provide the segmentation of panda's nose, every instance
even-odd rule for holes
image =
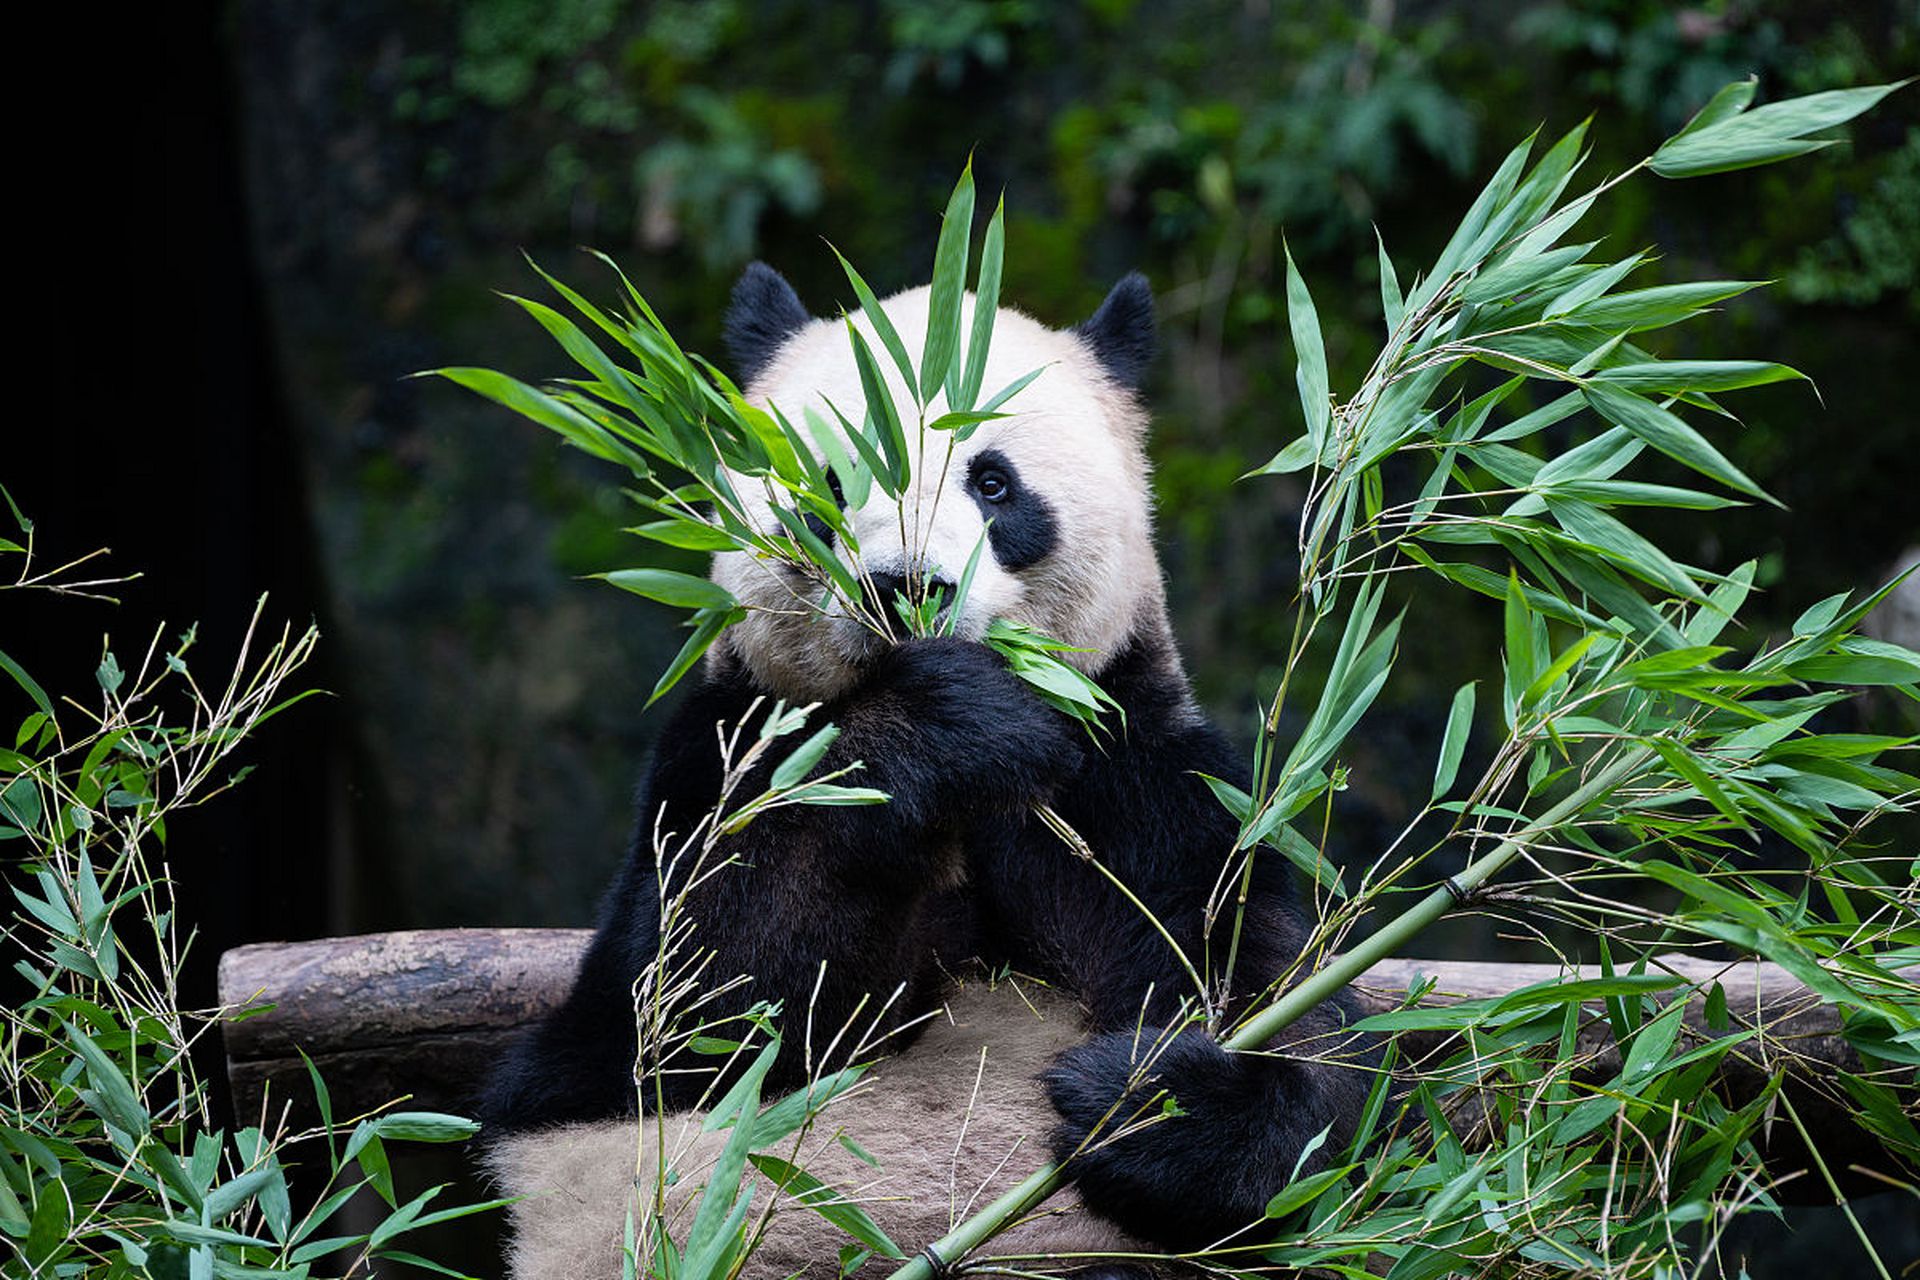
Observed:
[[[893,601],[897,595],[907,593],[909,582],[908,576],[900,573],[882,572],[871,572],[868,577],[865,586],[868,602],[885,616],[891,617]]]
[[[868,574],[865,585],[866,600],[870,608],[890,625],[899,619],[894,607],[895,596],[905,596],[916,601],[934,593],[944,593],[950,606],[955,585],[951,578],[939,573],[929,575],[922,573],[911,574],[887,571],[875,571]]]

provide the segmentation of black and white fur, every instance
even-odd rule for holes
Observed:
[[[1371,1074],[1308,1057],[1338,1039],[1351,1011],[1345,1000],[1324,1005],[1264,1054],[1231,1054],[1196,1029],[1179,1032],[1152,1071],[1185,1112],[1120,1140],[1078,1148],[1126,1089],[1135,1063],[1192,987],[1166,943],[1135,906],[1032,816],[1036,803],[1051,804],[1203,967],[1203,917],[1237,830],[1198,773],[1246,784],[1244,761],[1196,706],[1171,635],[1151,532],[1144,415],[1134,391],[1153,345],[1152,294],[1134,274],[1079,328],[1054,331],[1009,308],[997,316],[984,388],[990,392],[1042,364],[1047,370],[1009,405],[1012,417],[983,426],[945,466],[926,461],[898,505],[878,492],[849,517],[876,578],[952,580],[986,528],[988,544],[955,638],[883,643],[848,619],[804,617],[785,571],[741,552],[719,555],[712,575],[755,611],[715,646],[700,684],[665,729],[642,792],[639,833],[606,903],[571,995],[517,1046],[495,1075],[483,1111],[491,1130],[516,1134],[630,1116],[635,1112],[633,980],[656,953],[659,889],[651,832],[687,829],[714,805],[721,774],[714,725],[739,723],[758,696],[823,703],[813,720],[842,729],[821,769],[864,761],[856,782],[890,794],[883,807],[779,809],[735,837],[743,863],[697,890],[698,943],[714,949],[713,976],[750,975],[733,1006],[771,999],[829,1029],[902,986],[901,1022],[939,1005],[952,977],[979,963],[1040,976],[1079,1004],[1086,1034],[1045,1067],[1044,1091],[1056,1115],[1048,1137],[1087,1206],[1137,1236],[1172,1249],[1200,1249],[1255,1224],[1316,1133],[1332,1127],[1323,1154],[1340,1150],[1359,1114]],[[778,405],[797,423],[807,404],[856,412],[863,399],[842,324],[812,319],[781,276],[756,263],[736,286],[726,333],[750,400]],[[1035,697],[978,638],[997,615],[1024,622],[1087,651],[1071,656],[1125,709],[1125,725],[1098,743]],[[1240,1002],[1260,992],[1296,959],[1306,932],[1281,858],[1256,858],[1234,983]],[[893,296],[884,308],[912,354],[924,340],[927,290]],[[803,1082],[800,1052],[786,1051],[766,1084],[769,1095]],[[693,1105],[706,1081],[669,1075],[668,1110]],[[953,1089],[973,1086],[973,1063],[953,1064]],[[885,1106],[885,1067],[872,1105]]]

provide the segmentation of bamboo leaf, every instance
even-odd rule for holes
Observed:
[[[1728,86],[1682,132],[1664,142],[1647,163],[1654,173],[1670,178],[1694,177],[1751,167],[1795,156],[1832,144],[1830,140],[1806,140],[1806,135],[1847,122],[1878,103],[1882,98],[1911,82],[1906,80],[1890,84],[1817,93],[1746,110],[1752,92],[1749,86]]]
[[[941,634],[953,636],[964,614],[974,580],[991,532],[992,521],[989,520],[979,536],[956,585],[953,598],[948,606]]]
[[[1326,435],[1331,411],[1327,364],[1319,321],[1310,293],[1288,250],[1286,256],[1286,289],[1288,316],[1296,357],[1296,382],[1310,440],[1316,456],[1324,455]]]
[[[504,297],[529,313],[583,369],[590,373],[614,394],[620,403],[630,404],[645,398],[627,373],[565,316],[541,303],[517,295],[502,293]]]
[[[978,411],[982,413],[993,413],[1006,403],[1044,372],[1046,366],[1041,366],[1017,378],[988,400]]]
[[[1687,466],[1738,491],[1772,502],[1771,498],[1700,435],[1671,412],[1625,390],[1597,382],[1584,387],[1582,393],[1589,404],[1607,420],[1629,430],[1655,448]]]
[[[93,1038],[71,1021],[63,1023],[68,1033],[68,1041],[84,1064],[89,1081],[93,1086],[88,1100],[96,1112],[134,1140],[143,1138],[148,1134],[149,1118],[129,1080],[109,1055],[94,1043]]]
[[[682,515],[627,528],[622,531],[666,545],[688,550],[709,551],[733,549],[736,544],[732,536],[696,517]]]
[[[1662,587],[1675,595],[1698,602],[1706,600],[1705,594],[1690,575],[1655,545],[1617,519],[1585,503],[1549,498],[1548,507],[1555,519],[1568,534],[1612,560],[1623,570]]]
[[[1550,427],[1580,411],[1584,403],[1579,391],[1568,391],[1541,407],[1486,435],[1483,441],[1493,443],[1523,438]]]
[[[670,570],[647,568],[638,568],[592,575],[626,591],[675,607],[727,610],[736,607],[737,601],[727,589],[707,579]]]
[[[1431,301],[1443,287],[1449,286],[1455,273],[1474,266],[1489,226],[1498,210],[1507,202],[1519,180],[1533,146],[1534,136],[1530,136],[1510,151],[1478,196],[1440,254],[1433,269],[1408,300],[1408,306],[1416,310]]]
[[[903,489],[896,479],[892,465],[863,429],[854,427],[830,400],[826,403],[844,429],[846,440],[851,443],[859,460],[863,489],[867,480],[878,483],[883,492],[892,497],[899,497]],[[852,491],[848,499],[852,502]]]
[[[0,670],[4,670],[29,697],[44,715],[50,716],[54,713],[52,703],[45,691],[18,663],[4,652],[0,652]]]
[[[745,611],[737,608],[727,609],[704,609],[696,613],[692,620],[694,631],[656,683],[648,699],[649,706],[672,688],[699,659],[726,628],[745,617]]]
[[[942,415],[926,424],[929,431],[955,431],[957,439],[965,440],[973,429],[986,422],[1002,419],[1009,415],[992,412],[954,411]]]
[[[883,308],[863,278],[838,249],[830,244],[829,248],[833,251],[856,294],[862,313],[894,361],[909,392],[920,402],[920,397],[912,364],[904,344]]]
[[[833,431],[810,404],[803,410],[803,419],[810,435],[819,447],[828,467],[840,481],[846,509],[856,511],[863,507],[869,497],[873,474],[864,464],[848,454],[842,438]]]
[[[1301,435],[1285,446],[1265,464],[1247,475],[1288,474],[1303,469],[1316,461],[1318,457],[1318,449],[1311,435]]]
[[[977,401],[983,381],[993,328],[997,315],[1004,254],[1004,218],[1005,202],[1003,193],[990,220],[983,244],[981,262],[977,278],[971,332],[965,353],[964,374],[960,381],[958,396],[952,399],[951,410],[968,411]]]
[[[1545,319],[1555,319],[1601,297],[1623,278],[1641,265],[1646,257],[1644,250],[1622,261],[1605,266],[1585,277],[1549,302],[1542,313]]]
[[[959,349],[961,312],[974,207],[974,185],[970,158],[947,204],[937,245],[929,300],[927,329],[919,376],[920,403],[927,404],[946,381]]]
[[[836,725],[828,724],[819,729],[792,751],[772,773],[768,787],[773,790],[784,790],[794,787],[810,773],[841,732]]]
[[[860,1206],[800,1167],[772,1155],[753,1154],[747,1158],[781,1190],[792,1197],[794,1203],[813,1212],[884,1257],[899,1260],[907,1256],[885,1233]]]
[[[617,462],[645,477],[649,470],[636,454],[619,446],[605,430],[577,410],[544,393],[509,376],[489,369],[466,367],[445,367],[428,372],[467,388],[557,433],[581,450],[608,461]]]
[[[1394,266],[1376,225],[1375,229],[1379,263],[1380,291],[1385,327],[1390,337],[1399,329],[1405,314],[1405,302]]]
[[[1817,683],[1858,686],[1910,685],[1920,680],[1920,657],[1903,651],[1892,653],[1848,652],[1843,650],[1801,659],[1788,665],[1786,671],[1796,679]]]
[[[1476,689],[1474,682],[1468,681],[1455,692],[1444,732],[1430,799],[1438,800],[1450,790],[1455,780],[1467,743],[1475,707]]]
[[[855,1065],[815,1079],[763,1110],[755,1124],[755,1146],[762,1149],[782,1142],[802,1128],[833,1100],[851,1090],[865,1074],[867,1067]],[[836,788],[844,792],[855,792],[855,788]]]
[[[1595,374],[1594,381],[1638,391],[1660,391],[1677,395],[1681,394],[1735,390],[1793,380],[1806,380],[1806,375],[1788,366],[1772,362],[1727,360],[1719,361],[1658,361],[1614,365]]]
[[[1648,740],[1668,766],[1672,770],[1718,811],[1743,830],[1751,830],[1750,824],[1719,785],[1684,746],[1667,738],[1656,736]]]
[[[1552,207],[1584,160],[1584,145],[1591,119],[1583,121],[1563,135],[1535,165],[1508,200],[1499,220],[1499,237],[1504,239],[1517,228],[1527,227]],[[1544,249],[1552,240],[1543,241],[1536,237],[1537,227],[1529,229],[1511,251],[1513,257],[1529,256]]]
[[[1521,590],[1517,574],[1510,572],[1505,600],[1504,618],[1506,692],[1510,711],[1518,706],[1521,692],[1531,684],[1534,677],[1533,661],[1535,616],[1531,611]]]
[[[820,782],[804,784],[790,793],[788,799],[794,802],[820,806],[860,806],[887,803],[891,798],[889,793],[875,789],[842,786]]]
[[[1601,637],[1599,633],[1589,632],[1564,649],[1541,673],[1523,693],[1520,700],[1524,704],[1532,704],[1547,694],[1558,680],[1570,670]]]
[[[847,327],[861,381],[867,419],[879,428],[878,442],[884,459],[885,474],[891,482],[890,493],[897,494],[904,491],[910,468],[908,448],[899,412],[870,348],[861,334],[849,320]]]
[[[808,525],[800,514],[787,508],[776,506],[771,511],[797,545],[807,561],[824,573],[847,602],[858,601],[863,594],[861,585],[854,573]]]
[[[1754,96],[1758,82],[1757,77],[1750,76],[1745,80],[1732,82],[1722,87],[1674,136],[1674,141],[1694,134],[1730,119],[1747,110]]]
[[[1559,482],[1553,486],[1554,491],[1599,506],[1621,505],[1650,506],[1674,509],[1716,510],[1745,505],[1737,500],[1686,488],[1641,482],[1578,478]]]
[[[1593,298],[1570,310],[1563,318],[1567,321],[1590,325],[1609,331],[1634,332],[1664,327],[1686,319],[1714,304],[1740,295],[1765,283],[1758,281],[1702,281],[1698,282],[1656,286]]]
[[[810,482],[808,471],[802,464],[793,442],[769,412],[748,403],[736,393],[731,393],[728,399],[737,420],[745,426],[752,439],[766,457],[774,475],[792,485],[804,486]]]
[[[733,1243],[738,1229],[735,1213],[745,1208],[751,1188],[742,1186],[748,1155],[755,1142],[761,1085],[781,1047],[778,1038],[765,1046],[742,1075],[737,1087],[739,1101],[732,1133],[708,1173],[706,1183],[688,1229],[684,1248],[687,1276],[704,1277],[713,1271],[723,1251]]]
[[[1476,304],[1510,300],[1555,277],[1557,273],[1576,264],[1595,246],[1595,241],[1528,255],[1515,255],[1479,274],[1460,291],[1462,301]]]

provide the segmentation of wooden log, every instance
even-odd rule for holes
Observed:
[[[457,929],[403,932],[240,947],[221,956],[218,987],[223,1004],[246,1015],[224,1027],[236,1111],[244,1118],[259,1115],[265,1099],[310,1115],[303,1049],[327,1080],[336,1116],[351,1116],[410,1094],[410,1106],[463,1112],[488,1069],[519,1028],[562,1000],[590,934],[582,929]],[[1838,1013],[1776,964],[1664,956],[1657,965],[1691,982],[1718,981],[1725,993],[1732,1031],[1762,1031],[1726,1055],[1718,1078],[1735,1104],[1754,1097],[1778,1071],[1785,1071],[1792,1098],[1831,1166],[1900,1169],[1850,1118],[1852,1104],[1837,1082],[1837,1072],[1862,1072],[1859,1056],[1839,1034]],[[1379,1010],[1398,1006],[1415,983],[1434,976],[1433,1003],[1501,994],[1564,976],[1558,966],[1394,958],[1371,968],[1357,986],[1364,1001]],[[1605,1081],[1619,1068],[1605,1019],[1595,1016],[1581,1036],[1582,1077]],[[1799,1168],[1804,1154],[1783,1117],[1772,1129],[1768,1160],[1779,1168]],[[1452,1047],[1445,1034],[1421,1033],[1402,1037],[1413,1063],[1437,1063]],[[1701,1041],[1720,1033],[1707,1027],[1703,1000],[1696,999],[1686,1016],[1686,1034]],[[1805,1194],[1819,1200],[1825,1190],[1801,1178]]]
[[[274,1107],[292,1100],[297,1115],[312,1116],[303,1050],[327,1082],[336,1116],[354,1115],[409,1094],[414,1107],[462,1112],[470,1107],[474,1091],[519,1028],[558,1004],[568,990],[590,932],[564,929],[454,929],[398,932],[239,947],[222,954],[217,977],[221,1004],[246,1016],[223,1027],[235,1110],[242,1117],[258,1116],[271,1084]]]

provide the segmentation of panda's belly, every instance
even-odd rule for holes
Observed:
[[[958,984],[913,1047],[875,1067],[861,1087],[825,1109],[795,1161],[859,1202],[904,1251],[912,1255],[1044,1163],[1055,1118],[1036,1079],[1054,1056],[1084,1034],[1080,1009],[1037,982],[972,980]],[[517,1280],[613,1280],[621,1274],[621,1239],[636,1189],[645,1206],[663,1144],[676,1175],[666,1199],[679,1231],[691,1217],[688,1206],[731,1132],[703,1133],[701,1112],[577,1125],[513,1137],[494,1148],[491,1167],[505,1194],[526,1196],[508,1210],[513,1224],[511,1275]],[[1073,1265],[1084,1265],[1089,1254],[1148,1252],[1147,1248],[1081,1207],[1069,1191],[1049,1202],[1050,1212],[995,1240],[986,1254],[1079,1255]],[[784,1203],[741,1279],[836,1276],[839,1250],[849,1239],[811,1212]],[[878,1169],[860,1160],[837,1140],[843,1132],[877,1161]],[[755,1205],[776,1193],[756,1172]],[[791,1138],[774,1150],[789,1159]]]

